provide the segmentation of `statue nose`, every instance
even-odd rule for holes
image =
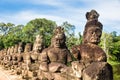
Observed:
[[[94,31],[92,35],[96,35],[96,33]]]
[[[60,42],[60,40],[58,40],[55,42],[59,44]]]
[[[95,37],[97,37],[96,32],[93,32],[92,36]]]
[[[57,42],[60,43],[60,40]]]

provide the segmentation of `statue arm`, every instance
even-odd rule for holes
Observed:
[[[48,71],[48,58],[46,50],[45,52],[42,52],[41,54],[41,58],[40,69],[43,71]]]
[[[80,55],[81,57],[80,53],[80,49],[76,46],[75,46],[73,47],[72,47],[70,51],[71,51],[73,59],[76,60],[80,60],[81,59]]]
[[[108,62],[107,61],[107,56],[105,52],[104,52],[100,54],[102,54],[102,55],[98,57],[98,61]]]

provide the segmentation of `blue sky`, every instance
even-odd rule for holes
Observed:
[[[36,18],[45,18],[51,20],[56,21],[57,24],[60,25],[64,22],[67,21],[73,25],[75,25],[76,29],[75,30],[76,34],[79,32],[83,33],[84,26],[86,22],[85,14],[92,9],[95,9],[100,15],[99,20],[103,25],[103,27],[104,31],[108,32],[117,31],[118,34],[120,34],[120,0],[0,0],[0,22],[5,22],[5,23],[9,22],[13,23],[17,25],[18,24],[24,24],[24,25],[31,20],[35,19]]]

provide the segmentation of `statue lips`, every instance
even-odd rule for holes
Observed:
[[[100,39],[96,37],[91,37],[90,41],[92,42],[90,43],[99,43],[100,41]]]

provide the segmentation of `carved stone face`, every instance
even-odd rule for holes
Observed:
[[[65,42],[65,38],[63,34],[59,34],[55,35],[53,42],[54,41],[53,43],[54,47],[59,48],[63,46],[64,46]]]
[[[42,44],[40,43],[38,44],[34,47],[34,51],[37,52],[41,52],[42,50]]]
[[[102,33],[102,30],[98,27],[94,26],[96,25],[92,25],[89,27],[88,28],[86,32],[86,36],[85,37],[88,43],[98,44],[100,42],[100,38]]]
[[[27,52],[31,51],[32,48],[32,44],[31,43],[27,43],[25,47],[25,51],[23,52]]]
[[[17,43],[14,47],[14,53],[17,53],[18,51],[18,47]]]

